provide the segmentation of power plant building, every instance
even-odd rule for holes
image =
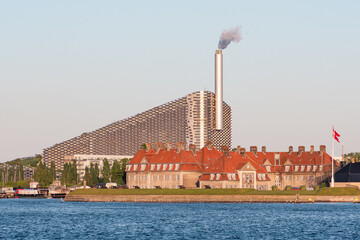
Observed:
[[[232,132],[231,131],[231,108],[224,101],[222,104],[222,126],[221,130],[217,129],[216,124],[216,103],[215,94],[209,91],[198,91],[176,100],[164,104],[134,116],[111,124],[93,131],[78,136],[45,149],[43,153],[43,160],[48,168],[53,160],[57,170],[63,169],[65,156],[69,156],[77,154],[90,155],[135,155],[142,144],[147,143],[154,144],[158,142],[162,142],[175,144],[182,141],[186,147],[193,143],[197,149],[202,149],[207,141],[211,141],[214,147],[219,150],[224,146],[231,147]]]

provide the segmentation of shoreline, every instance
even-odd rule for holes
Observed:
[[[80,195],[70,194],[65,197],[65,201],[74,202],[133,202],[156,203],[232,203],[307,203],[324,202],[322,203],[331,202],[346,202],[359,203],[360,196],[330,196],[308,195],[236,195]]]

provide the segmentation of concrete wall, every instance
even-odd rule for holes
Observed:
[[[270,202],[291,203],[302,203],[325,202],[359,202],[360,196],[317,196],[295,195],[66,195],[65,201],[94,202],[239,202],[237,203],[246,202],[265,202],[272,203]]]

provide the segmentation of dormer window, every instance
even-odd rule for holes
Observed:
[[[133,170],[134,171],[136,171],[138,166],[139,165],[135,164]]]
[[[216,180],[219,180],[221,175],[222,174],[216,174]]]
[[[290,168],[290,166],[285,166],[285,172],[289,172]]]
[[[175,171],[179,170],[180,164],[175,164]]]
[[[227,175],[228,180],[232,180],[231,174],[229,172]]]
[[[169,169],[167,170],[171,171],[173,169],[173,165],[175,164],[169,164]]]
[[[158,172],[161,168],[161,164],[157,164],[157,170]]]
[[[146,167],[146,164],[142,164],[141,167],[141,171],[144,171]]]
[[[296,173],[299,169],[299,166],[295,166],[295,171]]]
[[[151,164],[151,170],[152,172],[155,168],[155,164]]]
[[[301,166],[301,172],[304,172],[305,168],[305,166]]]
[[[317,165],[314,165],[313,167],[313,171],[314,173],[317,169]]]
[[[307,172],[309,172],[311,170],[311,166],[309,164],[307,167]]]
[[[320,165],[319,169],[322,173],[323,169],[323,165]]]
[[[232,179],[235,180],[236,180],[236,174],[232,174]]]
[[[213,180],[214,178],[214,174],[210,174],[210,180]]]
[[[266,166],[266,170],[267,172],[271,172],[271,170],[270,166]]]
[[[163,164],[163,170],[165,171],[167,169],[167,165],[169,164]]]

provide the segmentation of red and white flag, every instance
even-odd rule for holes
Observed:
[[[333,137],[336,141],[340,143],[339,139],[340,135],[341,134],[339,134],[334,130],[334,126],[333,128]]]

